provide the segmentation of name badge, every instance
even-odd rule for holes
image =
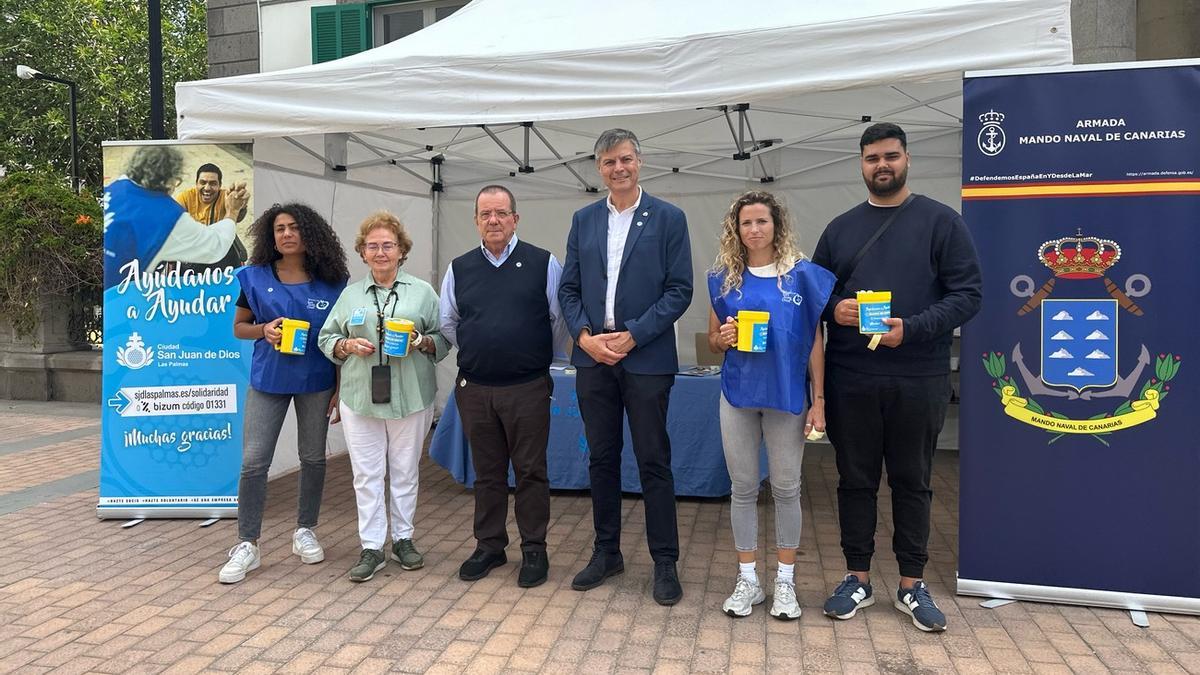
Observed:
[[[366,312],[365,308],[360,307],[354,310],[350,319],[349,324],[351,326],[359,326],[365,324]]]

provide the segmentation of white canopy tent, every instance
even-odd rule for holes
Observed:
[[[404,39],[336,61],[291,70],[177,84],[180,138],[258,141],[259,197],[306,198],[327,208],[346,232],[365,206],[387,206],[406,213],[420,245],[410,264],[427,279],[473,240],[466,209],[441,203],[469,200],[482,183],[502,179],[524,200],[551,200],[557,206],[536,215],[523,205],[522,233],[561,253],[568,214],[600,186],[590,160],[591,143],[599,129],[620,125],[635,129],[646,145],[645,186],[667,198],[695,195],[707,203],[693,211],[693,238],[699,270],[711,259],[705,235],[732,194],[759,183],[788,194],[809,246],[828,217],[862,197],[853,161],[856,137],[865,121],[887,119],[906,126],[919,164],[913,178],[923,190],[956,202],[961,125],[960,78],[963,70],[1064,64],[1071,62],[1069,0],[861,0],[855,3],[697,0],[613,1],[476,0],[450,17]],[[333,196],[339,189],[351,207],[348,213]]]
[[[906,128],[914,164],[910,180],[915,190],[956,206],[959,201],[961,142],[961,74],[967,70],[1071,64],[1070,0],[883,0],[783,2],[776,0],[612,0],[602,3],[573,0],[476,0],[452,16],[401,40],[340,60],[290,70],[177,84],[178,130],[182,139],[255,141],[256,204],[302,200],[326,214],[348,244],[360,219],[375,208],[389,208],[404,220],[415,242],[405,269],[436,284],[449,260],[479,243],[471,219],[473,197],[481,185],[501,181],[518,196],[519,235],[562,256],[571,214],[603,188],[592,162],[592,143],[600,130],[620,126],[636,131],[643,143],[642,183],[648,191],[682,206],[689,218],[697,285],[692,307],[678,325],[682,363],[694,359],[691,334],[706,329],[708,303],[702,275],[715,256],[717,225],[734,194],[761,186],[787,198],[803,247],[810,252],[828,219],[864,198],[856,141],[869,121],[890,120]]]

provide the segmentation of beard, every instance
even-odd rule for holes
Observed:
[[[885,176],[890,176],[890,180],[881,183],[877,178],[881,177],[878,173],[870,177],[864,176],[864,182],[869,192],[873,195],[879,197],[888,197],[895,194],[906,185],[908,169],[906,165],[900,172],[892,174],[882,174]]]

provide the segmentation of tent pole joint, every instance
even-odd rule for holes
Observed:
[[[433,179],[430,184],[430,193],[444,193],[444,185],[441,173],[443,164],[445,159],[444,155],[439,154],[434,156],[429,159]]]

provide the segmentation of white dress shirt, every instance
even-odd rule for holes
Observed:
[[[605,300],[604,330],[615,330],[615,295],[627,236],[636,211],[640,206],[642,191],[639,185],[637,201],[624,211],[617,211],[611,200],[611,194],[605,202],[609,212],[608,221],[607,246],[607,280]]]

